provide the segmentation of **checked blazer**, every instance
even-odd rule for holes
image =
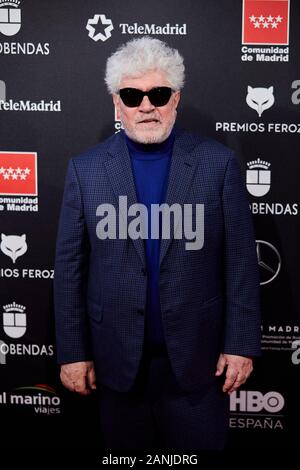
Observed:
[[[246,192],[234,154],[220,143],[177,128],[171,161],[166,200],[167,204],[204,203],[204,246],[198,250],[185,250],[186,239],[174,239],[171,225],[171,238],[161,240],[160,257],[160,296],[163,325],[167,349],[174,374],[183,389],[192,391],[213,381],[218,357],[221,352],[245,356],[260,355],[260,314],[258,269],[253,226]],[[143,349],[147,284],[147,269],[143,239],[99,239],[96,234],[96,227],[100,217],[95,214],[100,204],[109,203],[118,209],[119,196],[127,196],[129,206],[137,201],[130,159],[123,130],[89,150],[70,160],[67,173],[58,230],[55,264],[54,289],[58,363],[67,363],[85,360],[94,360],[98,382],[118,391],[128,391],[132,386],[137,373]]]

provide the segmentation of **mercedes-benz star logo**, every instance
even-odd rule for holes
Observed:
[[[281,268],[282,263],[280,254],[276,248],[270,243],[262,240],[256,240],[256,249],[258,261],[258,264],[260,268],[260,285],[268,284],[274,280],[277,276]]]

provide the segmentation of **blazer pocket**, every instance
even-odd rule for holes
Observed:
[[[99,304],[90,299],[87,299],[87,302],[88,316],[99,323],[102,322],[103,318],[103,309],[102,305]]]

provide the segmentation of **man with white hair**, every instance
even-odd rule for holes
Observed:
[[[61,381],[67,389],[86,395],[98,387],[101,431],[104,449],[224,449],[228,427],[229,395],[246,381],[252,370],[252,357],[260,355],[260,317],[258,272],[252,223],[246,195],[234,154],[220,143],[175,127],[177,110],[184,81],[184,64],[179,52],[158,39],[143,37],[122,45],[107,61],[105,80],[124,129],[90,150],[72,159],[68,169],[58,231],[54,285],[58,360],[61,365]],[[198,236],[197,227],[202,230],[202,243],[186,242]]]

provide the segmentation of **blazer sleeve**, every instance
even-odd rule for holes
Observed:
[[[91,359],[91,354],[86,311],[86,295],[89,255],[89,241],[84,217],[82,196],[74,162],[71,160],[68,167],[58,228],[55,259],[54,288],[54,300],[56,327],[56,346],[58,363],[68,363],[82,361]]]
[[[224,250],[225,282],[225,291],[226,303],[224,333],[224,353],[246,356],[259,356],[261,352],[261,319],[258,264],[257,260],[254,230],[246,190],[242,180],[239,167],[235,156],[231,154],[225,173],[222,196],[225,233]]]

